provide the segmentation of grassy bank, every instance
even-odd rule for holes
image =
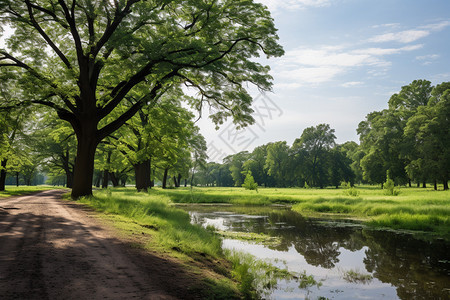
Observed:
[[[291,204],[293,210],[307,216],[334,217],[343,217],[361,220],[368,225],[378,227],[386,227],[394,229],[410,230],[431,232],[450,240],[450,191],[435,191],[430,188],[426,189],[420,188],[400,188],[400,195],[394,196],[385,195],[384,191],[377,186],[361,186],[356,188],[358,196],[349,196],[344,189],[333,189],[269,188],[260,188],[258,192],[237,188],[204,188],[165,190],[156,190],[152,192],[167,195],[173,202],[184,203],[224,203],[254,205]]]
[[[60,187],[48,186],[44,185],[36,186],[11,186],[7,185],[5,189],[5,191],[0,191],[0,199],[3,198],[7,197],[16,196],[26,195],[42,191],[55,189],[56,188],[62,188]]]
[[[193,292],[205,299],[237,299],[239,294],[237,283],[233,278],[231,271],[231,264],[226,260],[222,250],[220,238],[216,234],[197,225],[190,224],[190,217],[186,212],[169,205],[170,200],[167,196],[156,193],[136,193],[134,189],[110,189],[94,191],[94,197],[84,198],[79,201],[103,213],[102,216],[113,223],[123,233],[125,238],[133,240],[136,246],[164,256],[183,266],[193,279],[195,285],[191,287]]]

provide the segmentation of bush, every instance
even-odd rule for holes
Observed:
[[[386,181],[383,186],[384,191],[385,189],[385,194],[388,195],[397,196],[400,192],[399,188],[397,187],[395,187],[395,185],[394,181],[390,178],[390,174],[388,170],[387,174],[387,178]]]
[[[244,180],[244,182],[241,186],[248,190],[254,190],[258,191],[258,185],[255,181],[252,175],[251,171],[248,171]]]
[[[350,196],[355,197],[359,196],[360,192],[354,187],[352,187],[350,182],[346,183],[347,182],[342,182],[341,185],[343,189],[344,187],[344,194]]]

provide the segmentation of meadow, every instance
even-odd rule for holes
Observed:
[[[292,206],[292,210],[308,217],[335,218],[343,218],[357,220],[369,226],[399,230],[408,230],[432,233],[450,240],[450,191],[434,190],[430,188],[399,188],[399,195],[388,195],[378,186],[356,186],[353,190],[339,188],[313,189],[291,188],[259,188],[257,192],[238,188],[222,188],[216,187],[173,189],[166,190],[154,189],[152,193],[166,194],[174,203],[226,203],[238,205],[266,205],[283,204]]]

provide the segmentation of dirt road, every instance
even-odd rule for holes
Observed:
[[[101,224],[96,218],[92,217],[92,212],[68,201],[60,200],[62,191],[55,190],[43,192],[35,195],[4,199],[0,199],[0,299],[193,299],[197,298],[179,278],[183,278],[183,270],[172,262],[131,247],[114,236],[113,231]]]

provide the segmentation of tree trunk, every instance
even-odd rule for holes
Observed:
[[[445,179],[443,181],[443,186],[444,190],[448,190],[449,189],[448,182],[448,181],[449,180]]]
[[[16,172],[16,185],[18,188],[19,184],[19,172]]]
[[[165,168],[164,173],[162,185],[162,188],[165,189],[166,187],[167,182],[168,168]]]
[[[137,191],[147,191],[150,187],[151,189],[151,159],[142,162],[135,165],[133,165],[135,171],[135,175],[136,187]]]
[[[420,182],[417,182],[417,188],[420,188]]]
[[[98,189],[100,186],[101,178],[101,174],[98,174],[98,177],[97,175],[95,181],[95,185]]]
[[[437,190],[437,181],[435,178],[434,183],[434,190]]]
[[[2,160],[0,164],[1,168],[0,173],[0,191],[5,191],[5,189],[6,173],[7,173],[6,170],[7,159],[3,160]]]
[[[184,179],[184,187],[187,187],[187,179]]]
[[[74,170],[73,186],[72,190],[71,197],[75,199],[85,196],[92,196],[92,186],[94,166],[94,158],[97,145],[96,132],[96,123],[95,126],[92,130],[88,131],[82,131],[83,133],[78,137],[77,153]]]
[[[119,182],[115,173],[111,172],[109,172],[109,176],[111,180],[113,187],[117,187],[119,186]]]
[[[68,188],[72,188],[73,184],[73,172],[72,172],[69,170],[64,171],[66,172],[66,184]]]
[[[427,182],[423,181],[422,188],[426,188],[427,186],[426,187],[426,183]]]
[[[177,187],[180,187],[181,185],[181,181],[182,175],[180,174],[178,174],[177,183],[178,183]]]
[[[174,186],[177,187],[178,187],[177,177],[175,176],[173,176]]]
[[[411,189],[412,186],[411,179],[408,179],[408,184]]]
[[[63,165],[64,170],[66,174],[66,185],[68,188],[72,188],[73,184],[73,171],[71,170],[69,161],[70,153],[68,149],[67,149],[65,153],[65,155],[62,155]]]
[[[109,175],[108,177],[109,172],[106,170],[103,171],[102,184],[102,188],[106,188],[108,187]]]

